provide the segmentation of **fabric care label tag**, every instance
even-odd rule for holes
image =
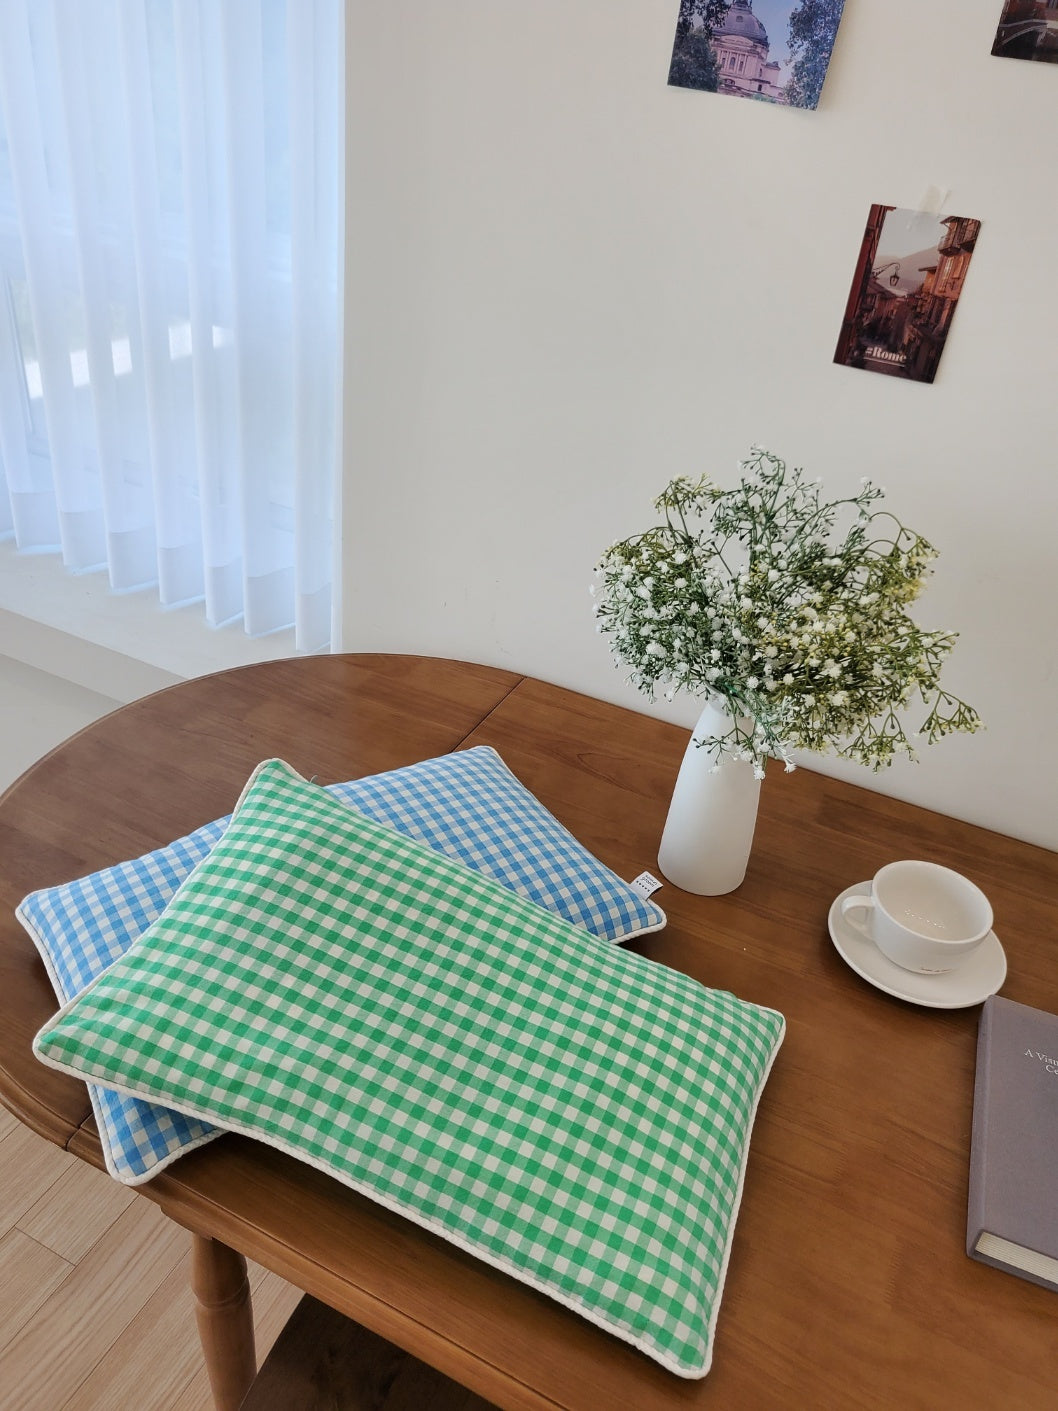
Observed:
[[[649,898],[665,884],[648,871],[644,871],[628,884],[635,889],[645,898]]]

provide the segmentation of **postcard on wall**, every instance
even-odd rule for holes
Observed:
[[[845,0],[680,0],[668,82],[672,86],[691,88],[792,107],[816,108],[833,48]]]
[[[994,56],[1058,63],[1058,0],[1005,0],[991,52]]]
[[[836,363],[914,381],[933,382],[980,229],[980,220],[879,205],[871,206],[834,359]]]

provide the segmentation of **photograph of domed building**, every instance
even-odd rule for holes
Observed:
[[[752,96],[762,94],[779,102],[783,102],[780,64],[769,58],[770,46],[768,35],[763,23],[754,13],[751,0],[732,0],[726,15],[713,32],[712,42],[720,77],[718,92]]]
[[[788,106],[811,108],[817,107],[845,0],[681,0],[668,81],[672,85]]]

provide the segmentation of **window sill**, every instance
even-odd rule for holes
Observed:
[[[171,610],[161,608],[149,590],[130,594],[111,593],[104,572],[73,577],[64,570],[57,555],[19,555],[11,541],[0,544],[0,653],[123,703],[185,679],[232,667],[294,655],[294,633],[288,630],[257,639],[247,638],[237,624],[214,630],[205,624],[200,604]]]

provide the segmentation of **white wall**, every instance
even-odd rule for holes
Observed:
[[[651,501],[673,474],[707,472],[726,482],[751,443],[759,442],[846,494],[867,474],[887,488],[889,505],[942,550],[919,620],[962,632],[945,683],[980,709],[988,733],[951,739],[879,777],[850,766],[848,778],[1027,839],[1058,848],[1052,724],[1058,715],[1054,548],[1058,514],[1053,446],[1058,210],[1050,140],[1058,91],[1054,67],[990,57],[1001,0],[849,0],[820,110],[800,113],[666,86],[677,0],[427,0],[419,6],[348,6],[346,465],[344,480],[344,648],[444,654],[507,666],[647,711],[593,631],[587,587],[600,549],[649,522]],[[980,218],[983,229],[936,382],[927,386],[834,366],[831,359],[870,203],[917,207],[930,187],[951,191],[944,213]],[[686,700],[664,714],[690,726],[697,706]]]

